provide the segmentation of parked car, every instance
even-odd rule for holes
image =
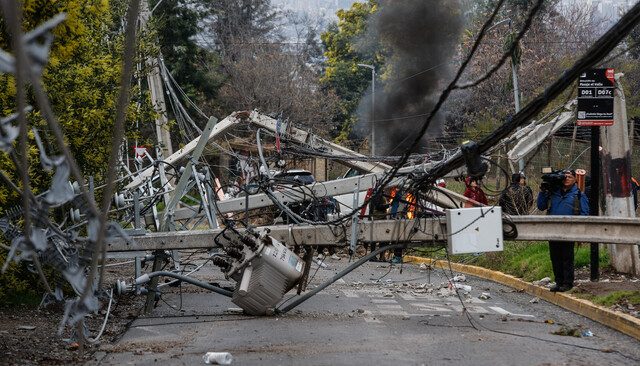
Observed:
[[[316,221],[322,221],[327,220],[328,214],[336,213],[339,208],[335,199],[328,196],[315,198],[310,195],[302,201],[286,204],[296,214],[306,219]],[[273,181],[275,189],[288,188],[294,188],[314,184],[316,181],[312,173],[308,171],[300,169],[291,169],[291,170],[276,172],[273,175]],[[290,223],[292,220],[282,211],[275,220],[277,221],[281,220],[285,223]],[[300,194],[309,194],[311,191],[301,189]]]

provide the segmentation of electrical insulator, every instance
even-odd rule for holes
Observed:
[[[231,266],[231,263],[228,261],[222,258],[218,257],[214,257],[212,261],[214,265],[215,265],[219,267],[225,272],[229,270]]]
[[[243,236],[245,235],[241,236],[241,241],[248,247],[252,250],[256,250],[258,246],[254,239],[249,236]]]
[[[236,259],[241,262],[243,262],[242,261],[244,257],[244,253],[243,253],[239,250],[235,248],[231,248],[226,250],[227,254],[231,257]]]

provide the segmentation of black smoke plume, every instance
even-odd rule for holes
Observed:
[[[377,45],[381,47],[386,58],[383,83],[378,83],[375,95],[376,155],[400,154],[414,140],[417,132],[431,110],[444,83],[450,80],[453,62],[458,48],[463,19],[458,0],[380,0],[379,10],[369,18],[367,38],[361,44],[361,49]],[[371,94],[362,98],[359,109],[365,117],[367,131],[371,125]],[[440,134],[442,129],[442,117],[437,117],[430,125],[427,135],[433,137]],[[425,150],[425,146],[421,146],[416,152]]]

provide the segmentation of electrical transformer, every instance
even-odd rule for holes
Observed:
[[[241,257],[236,254],[236,258],[228,269],[226,275],[236,281],[236,286],[231,300],[247,313],[253,315],[273,315],[276,306],[288,291],[293,288],[302,277],[304,262],[296,254],[281,243],[269,236],[265,235],[256,236],[252,235],[243,235],[237,239],[244,244]],[[231,239],[229,235],[224,239]],[[233,243],[239,241],[232,239]]]

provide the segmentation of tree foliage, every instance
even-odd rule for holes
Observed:
[[[359,47],[359,42],[364,42],[369,16],[377,11],[377,0],[370,0],[364,3],[356,2],[349,9],[337,11],[338,22],[330,25],[327,30],[320,36],[325,48],[326,65],[321,81],[324,86],[332,89],[340,99],[340,106],[339,113],[334,117],[336,121],[342,123],[341,130],[337,140],[343,142],[347,141],[355,120],[354,114],[364,93],[371,84],[371,70],[358,66],[359,63],[372,65],[379,69],[384,62],[384,57],[378,45],[365,45],[370,47]]]
[[[205,109],[205,113],[213,114],[218,91],[224,80],[224,76],[220,69],[221,58],[213,49],[208,47],[206,38],[201,34],[204,30],[203,25],[211,11],[203,11],[207,5],[212,6],[210,0],[164,0],[155,8],[159,1],[151,1],[150,7],[153,11],[152,26],[155,31],[159,45],[159,49],[167,67],[173,76],[188,96]]]
[[[115,106],[119,89],[123,55],[123,30],[120,23],[126,8],[126,1],[110,2],[106,0],[83,1],[77,0],[49,1],[25,0],[23,4],[23,28],[26,33],[58,13],[66,12],[66,20],[52,31],[55,37],[51,49],[49,60],[42,75],[42,81],[53,110],[64,132],[68,146],[85,175],[94,175],[97,182],[102,181],[110,152],[110,142],[115,114]],[[0,110],[3,115],[16,112],[15,95],[15,81],[11,75],[0,75]],[[40,130],[49,154],[56,155],[60,153],[52,139],[46,122],[36,108],[29,116],[31,126]],[[33,187],[36,192],[47,188],[48,180],[40,168],[35,147],[31,143],[30,150],[32,157],[30,161]],[[10,51],[10,38],[3,23],[0,35],[0,47]],[[8,190],[3,186],[0,193],[0,206],[4,206],[10,198]],[[135,99],[128,108],[128,121],[133,121],[136,116]],[[28,92],[28,104],[37,107],[33,95]],[[10,167],[7,156],[3,155],[3,167]]]
[[[42,82],[54,113],[63,131],[67,144],[85,176],[93,175],[98,183],[104,179],[110,152],[111,139],[123,60],[123,29],[122,25],[128,2],[124,0],[66,0],[52,1],[24,0],[22,9],[23,17],[22,27],[24,32],[28,32],[60,12],[66,13],[66,20],[53,30],[54,38],[48,61],[42,75]],[[37,275],[24,264],[12,263],[0,279],[0,302],[32,300],[42,289]],[[61,155],[46,122],[39,111],[30,87],[27,86],[27,103],[35,108],[28,116],[30,126],[39,130],[49,156]],[[37,193],[47,190],[51,176],[40,167],[39,154],[33,140],[33,134],[29,132],[29,143],[28,150],[30,183],[33,191]],[[0,78],[0,112],[2,116],[16,112],[16,84],[12,75],[2,74]],[[0,217],[4,210],[16,204],[20,197],[3,183],[0,187]],[[6,153],[0,153],[0,168],[15,182],[20,182],[19,176]],[[150,116],[147,99],[143,98],[141,112],[137,112],[134,99],[127,110],[127,121],[134,121],[137,116],[145,113]],[[0,47],[11,53],[11,42],[5,25],[2,20],[0,35]],[[45,268],[46,275],[51,275],[53,271]],[[0,263],[6,258],[0,254]],[[139,94],[133,91],[134,96]]]
[[[543,90],[580,56],[597,37],[598,25],[592,17],[593,9],[585,6],[566,7],[558,2],[549,2],[544,5],[534,20],[530,29],[520,43],[520,53],[516,67],[521,107]],[[450,120],[450,129],[456,131],[472,131],[477,124],[484,131],[490,131],[494,127],[503,123],[508,116],[515,114],[512,68],[511,62],[507,62],[496,74],[475,88],[455,94],[449,104]],[[464,76],[468,81],[475,80],[486,73],[498,60],[505,50],[505,43],[520,29],[533,1],[514,1],[507,1],[496,23],[503,19],[512,19],[511,25],[507,22],[495,26],[486,33],[483,41]],[[491,0],[483,3],[488,6],[476,8],[476,13],[469,16],[469,20],[463,41],[461,55],[467,54],[480,28],[493,8],[495,1]],[[563,97],[553,102],[549,109],[572,99],[569,92]]]

